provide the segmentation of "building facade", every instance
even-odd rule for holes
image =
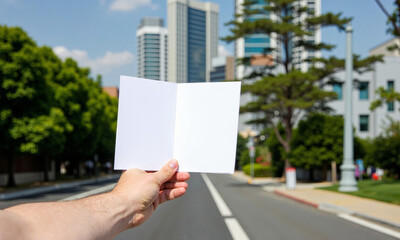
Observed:
[[[142,19],[136,33],[137,43],[137,76],[141,78],[153,79],[156,80],[167,81],[168,77],[168,68],[167,63],[168,59],[167,48],[168,37],[167,36],[167,29],[163,27],[163,20],[159,18],[153,18],[150,17]]]
[[[168,0],[168,30],[169,34],[168,49],[170,50],[168,56],[168,81],[180,83],[185,82],[210,82],[209,73],[212,67],[212,59],[218,55],[218,18],[219,10],[218,5],[210,2],[200,2],[188,0]]]
[[[397,92],[400,92],[400,56],[395,52],[387,51],[387,47],[397,40],[393,39],[370,50],[370,55],[384,54],[384,62],[376,63],[372,72],[365,73],[361,75],[354,73],[352,78],[358,80],[353,89],[353,113],[352,117],[356,135],[362,138],[374,138],[382,134],[384,129],[389,123],[388,117],[398,121],[400,119],[399,102],[389,102],[373,111],[370,110],[370,104],[378,98],[375,91],[380,87],[387,89],[392,89]],[[335,83],[327,89],[337,93],[337,99],[329,103],[329,106],[334,109],[336,115],[344,115],[345,110],[344,101],[344,85],[345,73],[343,72],[334,76],[338,79],[343,79],[343,82]]]

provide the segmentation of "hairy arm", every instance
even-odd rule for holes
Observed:
[[[160,203],[180,197],[186,192],[187,186],[186,180],[190,177],[188,173],[175,173],[178,166],[176,160],[172,160],[157,172],[149,173],[136,169],[131,169],[123,173],[117,185],[111,192],[73,201],[63,202],[32,203],[19,205],[0,211],[0,239],[111,239],[121,232],[125,230],[139,225],[150,217]]]

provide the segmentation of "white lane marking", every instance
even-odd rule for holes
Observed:
[[[224,218],[225,222],[233,238],[233,240],[249,240],[248,236],[247,235],[239,223],[236,219],[237,218]]]
[[[201,174],[201,175],[207,186],[220,212],[223,217],[231,217],[232,215],[232,213],[228,207],[225,202],[216,189],[206,174],[202,173]]]
[[[337,216],[347,220],[363,226],[374,230],[393,237],[400,239],[400,232],[395,231],[370,222],[344,213],[339,213]]]
[[[112,189],[113,189],[116,184],[117,183],[112,183],[114,184],[110,184],[103,187],[97,188],[93,190],[92,190],[79,194],[69,197],[59,200],[61,201],[67,201],[74,200],[86,197],[100,193],[108,191]]]
[[[231,211],[219,193],[206,174],[202,173],[201,174],[201,175],[207,186],[222,216],[225,217],[225,222],[231,235],[234,240],[249,240],[249,238],[239,223],[236,218],[232,217],[232,213]]]

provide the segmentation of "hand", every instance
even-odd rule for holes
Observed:
[[[128,211],[131,215],[127,228],[135,227],[146,221],[152,214],[159,205],[169,200],[175,199],[184,195],[188,186],[186,182],[190,177],[189,173],[183,172],[176,172],[178,168],[178,162],[175,160],[170,160],[162,169],[156,172],[147,172],[137,169],[130,169],[124,172],[121,177],[116,186],[111,193],[119,198],[125,206],[128,206]]]

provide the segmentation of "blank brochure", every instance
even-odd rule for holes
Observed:
[[[125,76],[121,76],[115,157],[115,169],[139,168],[145,170],[159,170],[169,159],[177,159],[179,163],[179,171],[222,173],[233,173],[235,164],[241,82],[184,83],[173,83]]]

